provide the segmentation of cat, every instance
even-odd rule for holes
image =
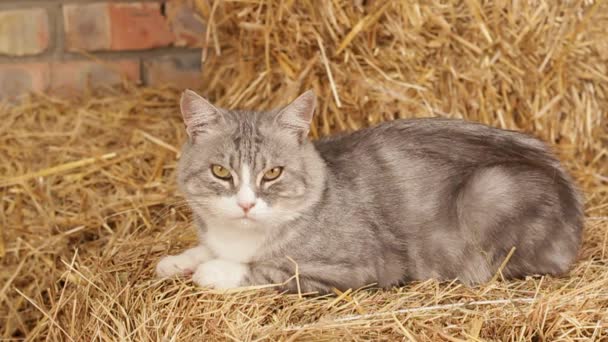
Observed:
[[[371,285],[386,288],[429,279],[444,281],[456,279],[469,287],[489,281],[507,260],[501,272],[506,279],[545,274],[558,276],[568,272],[576,258],[581,242],[583,223],[582,199],[569,176],[543,142],[531,136],[458,119],[437,118],[398,119],[346,134],[310,141],[308,135],[316,104],[314,92],[308,91],[283,108],[265,112],[219,109],[192,90],[182,92],[180,105],[188,136],[178,166],[178,184],[193,212],[193,218],[201,244],[180,254],[163,257],[156,267],[157,276],[191,275],[194,284],[219,289],[279,283],[282,291],[328,293],[334,288],[343,290]],[[297,264],[298,278],[293,278]]]

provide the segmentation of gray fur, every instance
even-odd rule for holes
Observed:
[[[219,186],[208,172],[211,163],[222,163],[238,171],[244,162],[255,172],[279,164],[285,167],[284,176],[272,185],[255,189],[257,196],[283,211],[285,219],[266,221],[267,239],[248,263],[249,271],[241,285],[254,285],[283,282],[294,275],[295,268],[291,258],[298,264],[301,290],[325,293],[335,287],[340,289],[357,288],[374,283],[385,288],[411,281],[433,278],[444,280],[458,279],[468,285],[486,282],[492,277],[513,247],[515,251],[503,272],[506,277],[516,278],[537,274],[560,275],[567,271],[575,259],[581,240],[583,215],[581,201],[568,175],[542,142],[528,135],[455,119],[433,118],[390,121],[352,133],[309,142],[293,131],[306,132],[311,118],[306,116],[306,109],[298,108],[300,114],[284,109],[264,113],[217,109],[216,117],[189,126],[190,140],[184,147],[179,169],[179,185],[191,204],[203,243],[205,238],[206,215],[214,215],[209,205],[219,196],[232,195],[238,189]],[[284,290],[296,291],[296,282],[290,281]],[[314,108],[314,98],[307,103],[311,115]],[[282,116],[285,111],[293,117]]]

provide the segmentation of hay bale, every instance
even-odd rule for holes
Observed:
[[[205,336],[207,340],[305,340],[374,339],[459,340],[463,339],[520,340],[608,339],[608,153],[607,144],[608,4],[604,1],[562,1],[551,4],[539,1],[501,1],[425,4],[402,1],[376,2],[319,1],[290,1],[196,2],[208,23],[209,48],[204,54],[204,93],[224,107],[267,108],[282,104],[311,87],[321,99],[312,135],[317,137],[400,117],[425,116],[461,117],[505,128],[528,131],[552,143],[587,194],[587,222],[582,253],[570,276],[559,278],[544,277],[515,281],[498,280],[468,290],[457,283],[422,282],[389,291],[356,290],[321,298],[276,295],[271,289],[220,294],[178,280],[163,282],[153,279],[153,267],[160,256],[195,243],[188,210],[175,188],[176,152],[186,136],[176,108],[177,90],[168,89],[141,89],[128,87],[79,100],[61,100],[38,95],[16,106],[0,106],[0,264],[0,339],[19,338],[61,340],[192,340]]]

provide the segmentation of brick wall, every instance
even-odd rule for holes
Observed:
[[[55,93],[61,95],[78,93],[90,86],[94,87],[115,85],[126,79],[138,84],[156,85],[171,84],[180,87],[198,88],[200,80],[200,52],[205,34],[205,25],[196,10],[195,0],[127,0],[117,1],[65,0],[0,0],[0,99],[10,99],[31,91]]]

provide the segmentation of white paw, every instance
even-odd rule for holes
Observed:
[[[193,282],[199,286],[208,287],[212,287],[216,289],[229,289],[239,287],[245,276],[248,270],[247,266],[241,263],[219,259],[215,259],[199,265],[192,277]]]
[[[158,277],[164,278],[171,277],[175,275],[188,275],[193,273],[199,263],[189,255],[179,254],[180,255],[166,256],[160,260],[156,267],[156,273]]]

